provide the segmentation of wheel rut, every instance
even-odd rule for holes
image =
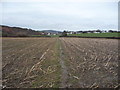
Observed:
[[[60,44],[60,48],[59,46],[60,54],[60,58],[59,58],[62,72],[61,79],[61,83],[60,88],[64,88],[68,87],[67,80],[68,82],[68,73],[67,66],[65,64],[65,57],[61,43]]]

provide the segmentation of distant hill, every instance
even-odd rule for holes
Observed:
[[[54,30],[43,30],[42,32],[54,34],[62,33],[60,31]]]
[[[36,31],[31,29],[16,27],[12,27],[1,25],[0,26],[1,27],[3,28],[0,28],[0,32],[2,32],[2,36],[26,36],[37,35],[41,35],[46,34],[40,31]]]

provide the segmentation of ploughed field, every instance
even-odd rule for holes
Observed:
[[[116,39],[101,39],[79,38],[3,38],[2,47],[2,70],[3,86],[5,87],[24,88],[22,87],[39,88],[47,88],[51,87],[58,88],[64,87],[73,88],[98,88],[96,87],[105,88],[114,88],[118,86],[118,40]]]

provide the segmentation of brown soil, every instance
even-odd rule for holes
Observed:
[[[2,62],[3,82],[3,86],[7,87],[20,88],[26,87],[35,88],[48,88],[52,87],[54,88],[58,87],[67,88],[95,88],[99,87],[104,88],[113,88],[118,86],[118,40],[116,39],[100,39],[80,38],[3,38],[2,49]]]

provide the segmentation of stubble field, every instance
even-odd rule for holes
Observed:
[[[2,41],[2,66],[3,86],[8,87],[21,88],[25,87],[36,88],[47,88],[51,87],[56,88],[66,87],[71,88],[98,88],[96,87],[105,88],[114,88],[118,86],[118,40],[116,39],[104,39],[72,38],[3,38]]]

